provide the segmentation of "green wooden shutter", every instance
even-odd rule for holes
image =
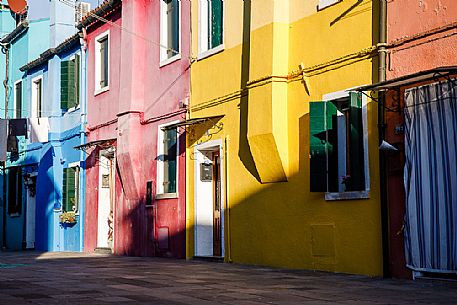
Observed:
[[[312,102],[309,104],[310,110],[310,180],[310,192],[324,192],[327,190],[326,166],[326,133],[325,110],[325,102]]]
[[[77,201],[76,203],[77,198],[76,193],[76,172],[75,168],[65,168],[63,174],[63,190],[62,194],[63,208],[64,211],[73,211],[73,207],[77,207]]]
[[[327,161],[327,192],[337,192],[339,188],[340,178],[338,175],[338,133],[337,126],[338,108],[336,104],[332,101],[326,101],[326,135],[327,141],[326,145]]]
[[[358,191],[365,190],[365,170],[363,136],[362,107],[362,94],[358,92],[350,92],[350,152],[350,169],[351,177],[349,190],[354,191]]]
[[[75,97],[73,107],[78,107],[80,103],[80,56],[79,54],[75,54],[74,65],[75,77],[74,75],[75,81],[74,80],[75,91]]]
[[[76,95],[75,84],[76,79],[75,78],[75,66],[74,61],[70,60],[71,61],[62,61],[61,64],[61,109],[67,110],[75,106]]]
[[[164,132],[164,153],[165,157],[164,164],[164,193],[176,193],[176,181],[177,159],[177,129],[171,129]]]
[[[211,15],[210,13],[211,18],[210,23],[211,21],[211,35],[210,48],[213,48],[217,46],[222,44],[223,18],[223,4],[222,0],[211,0]]]

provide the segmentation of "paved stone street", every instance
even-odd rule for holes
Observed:
[[[406,281],[375,279],[358,276],[305,271],[273,269],[218,263],[150,258],[140,258],[122,257],[98,254],[15,252],[0,253],[0,304],[115,304],[119,303],[168,304],[193,304],[197,305],[214,304],[252,305],[267,304],[445,304],[457,304],[457,282],[430,280]]]

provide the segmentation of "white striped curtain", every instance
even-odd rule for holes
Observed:
[[[456,160],[457,150],[457,81],[453,80],[436,83],[407,90],[405,94],[405,148],[406,160],[404,178],[406,194],[405,235],[406,256],[407,266],[416,271],[428,272],[457,273],[457,164]]]

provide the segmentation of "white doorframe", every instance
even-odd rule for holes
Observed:
[[[220,172],[221,186],[220,190],[221,200],[221,251],[223,258],[225,255],[225,180],[224,170],[225,156],[223,152],[223,140],[212,140],[194,147],[194,197],[195,227],[194,232],[195,256],[213,256],[213,182],[205,182],[200,180],[200,164],[206,162],[211,162],[209,157],[214,152],[219,152],[220,160]]]
[[[115,158],[108,157],[109,153],[105,150],[99,152],[99,172],[98,195],[97,239],[97,248],[113,248],[114,236],[115,229],[114,228],[114,221],[115,217],[114,212],[114,205],[115,172],[114,170]],[[108,240],[109,227],[108,220],[109,218],[111,221],[111,225],[113,228],[112,242]],[[110,217],[110,212],[114,214]]]

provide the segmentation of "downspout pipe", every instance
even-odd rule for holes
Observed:
[[[7,203],[6,199],[7,191],[6,182],[7,184],[6,165],[6,161],[3,165],[3,196],[2,225],[2,250],[7,248],[6,238],[7,234],[6,235],[7,206],[6,208]],[[5,55],[6,60],[5,77],[3,84],[5,88],[5,119],[9,118],[8,108],[9,108],[8,102],[9,90],[8,81],[9,83],[9,44],[3,44],[3,42],[1,46],[2,48],[2,52],[4,52],[6,56]]]
[[[383,263],[383,277],[390,277],[390,260],[389,237],[389,215],[387,197],[387,185],[386,158],[384,154],[380,152],[379,156],[380,176],[380,187],[382,239]],[[387,0],[379,0],[379,32],[378,55],[378,83],[386,80],[387,35]],[[379,142],[382,142],[385,138],[385,130],[386,126],[385,119],[385,92],[381,91],[380,90],[378,98],[378,128]]]
[[[80,101],[81,105],[80,128],[80,145],[84,145],[86,141],[85,127],[87,123],[87,76],[87,42],[86,31],[84,27],[83,30],[79,32],[80,38],[81,64],[80,83]],[[80,212],[80,240],[79,251],[83,252],[84,250],[85,211],[86,206],[85,187],[79,187],[80,197],[80,206],[79,204]],[[80,162],[83,166],[80,172],[80,186],[85,186],[86,184],[86,171],[85,154],[84,150],[80,150]]]

